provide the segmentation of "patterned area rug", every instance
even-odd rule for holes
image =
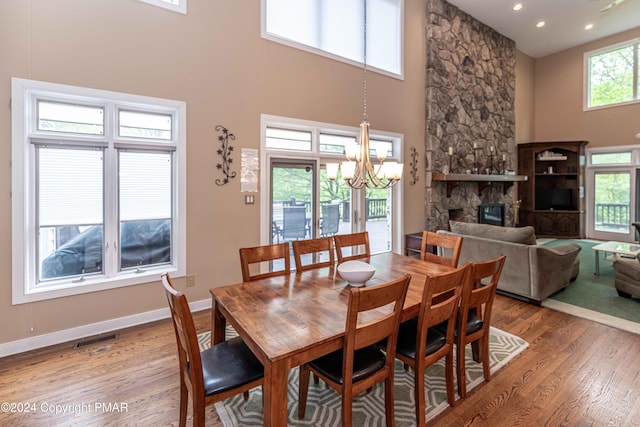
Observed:
[[[306,414],[305,419],[299,420],[297,416],[298,384],[298,368],[290,370],[288,393],[288,426],[339,426],[341,422],[341,404],[340,395],[322,383],[316,384],[310,381]],[[225,427],[250,427],[263,425],[262,394],[260,387],[251,390],[249,399],[245,401],[241,394],[215,404],[216,408]],[[416,426],[413,389],[414,373],[412,369],[405,371],[402,364],[396,360],[395,375],[395,405],[396,427]],[[354,399],[353,408],[354,426],[384,426],[384,384],[377,384],[371,393],[359,395]],[[521,338],[492,327],[490,342],[491,373],[493,374],[528,347],[528,343]],[[446,399],[444,372],[444,360],[426,370],[427,419],[433,418],[449,406]],[[466,362],[468,391],[483,382],[482,366],[471,359],[471,347],[467,346],[467,357]],[[202,348],[206,348],[210,342],[209,331],[198,335]]]

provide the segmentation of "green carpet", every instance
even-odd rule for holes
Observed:
[[[595,253],[591,248],[600,242],[585,240],[556,239],[543,244],[546,246],[557,246],[569,242],[578,244],[582,249],[579,255],[580,259],[580,273],[577,279],[562,291],[555,293],[550,299],[633,322],[640,323],[640,299],[634,298],[628,299],[619,297],[614,286],[614,273],[613,264],[609,261],[604,260],[604,254],[600,253],[600,276],[595,276]]]

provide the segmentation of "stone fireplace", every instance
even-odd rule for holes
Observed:
[[[447,229],[452,213],[466,222],[478,222],[478,206],[485,204],[505,204],[505,225],[513,225],[513,207],[514,187],[499,183],[480,187],[473,181],[459,182],[448,196],[446,182],[432,181],[432,175],[451,167],[450,173],[471,173],[476,166],[479,173],[502,174],[507,169],[515,169],[515,43],[443,0],[427,0],[426,63],[426,139],[425,143],[426,171],[426,230]]]

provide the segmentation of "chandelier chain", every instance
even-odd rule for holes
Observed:
[[[363,57],[363,113],[363,121],[368,121],[367,108],[367,0],[364,0],[364,6],[363,29],[363,44],[364,48]]]

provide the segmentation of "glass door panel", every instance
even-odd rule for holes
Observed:
[[[626,241],[630,240],[632,235],[631,228],[631,173],[627,171],[595,171],[593,176],[594,200],[592,207],[593,229],[593,237],[605,240],[615,240]]]
[[[391,216],[392,204],[391,200],[392,193],[391,189],[366,189],[366,195],[364,209],[365,228],[369,233],[370,246],[372,254],[389,251],[392,249],[392,238],[391,233],[392,229]]]
[[[270,216],[272,226],[271,243],[280,243],[289,241],[308,239],[316,236],[314,227],[316,214],[315,203],[315,173],[316,165],[315,161],[302,161],[286,159],[272,159],[271,163],[270,174],[271,185]],[[293,252],[291,252],[291,264],[293,269],[294,263]]]

